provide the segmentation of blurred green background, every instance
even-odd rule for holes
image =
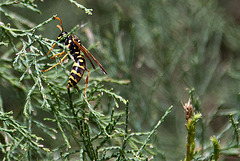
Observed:
[[[174,105],[174,109],[166,119],[151,140],[154,147],[158,151],[158,155],[153,158],[157,160],[179,160],[184,158],[186,151],[186,141],[187,131],[185,126],[186,122],[182,105],[190,96],[189,91],[192,92],[192,96],[200,102],[197,110],[203,114],[196,134],[197,150],[210,144],[209,138],[213,135],[217,136],[225,130],[227,131],[220,138],[222,148],[227,147],[233,135],[233,129],[226,129],[230,123],[228,114],[232,113],[239,121],[240,89],[240,65],[239,61],[240,41],[240,30],[239,26],[240,14],[239,9],[240,1],[208,0],[195,1],[189,0],[118,0],[82,0],[77,2],[93,10],[93,15],[88,15],[67,0],[45,0],[36,2],[41,14],[22,8],[9,7],[10,11],[15,12],[35,24],[39,24],[56,14],[62,19],[64,30],[69,31],[78,24],[84,26],[75,32],[87,48],[96,44],[99,45],[90,52],[100,61],[108,73],[109,78],[131,81],[126,85],[117,85],[105,83],[105,87],[110,88],[129,101],[130,117],[130,130],[142,132],[151,130],[170,105]],[[4,106],[7,110],[20,111],[19,105],[25,102],[20,96],[16,98],[16,91],[1,85],[1,94]],[[36,32],[49,39],[56,39],[60,31],[56,26],[60,22],[52,21]],[[228,155],[221,156],[221,160],[236,159]],[[101,71],[91,72],[91,76],[101,76]],[[8,47],[1,47],[0,54],[4,54]],[[7,23],[8,19],[1,14],[1,21]],[[91,68],[88,61],[87,67]]]

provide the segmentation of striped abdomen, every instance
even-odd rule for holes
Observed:
[[[83,75],[85,70],[86,70],[86,64],[85,59],[82,55],[78,54],[80,55],[75,55],[75,61],[73,65],[73,67],[71,71],[71,73],[69,77],[68,84],[67,88],[73,87],[79,82]]]

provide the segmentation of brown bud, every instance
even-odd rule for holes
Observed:
[[[187,120],[192,117],[194,113],[194,109],[191,103],[190,97],[188,101],[188,102],[183,105],[182,103],[182,105],[185,111],[185,115],[186,119]]]

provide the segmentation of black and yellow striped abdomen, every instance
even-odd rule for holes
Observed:
[[[85,70],[86,70],[86,64],[85,59],[82,55],[78,54],[80,55],[76,55],[74,64],[73,65],[73,69],[72,67],[71,73],[69,77],[68,84],[67,88],[73,87],[79,82],[83,75]]]
[[[86,70],[86,63],[85,59],[81,54],[81,52],[77,45],[72,41],[74,40],[80,44],[81,42],[77,37],[73,35],[69,35],[65,40],[65,44],[69,49],[70,54],[72,55],[74,59],[74,63],[72,68],[71,73],[69,77],[68,84],[67,88],[74,87],[81,79],[83,75],[85,70]]]

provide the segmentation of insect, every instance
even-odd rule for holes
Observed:
[[[78,37],[74,35],[68,35],[68,33],[67,32],[63,30],[62,20],[58,17],[54,17],[54,19],[58,19],[60,22],[61,26],[57,25],[61,32],[57,38],[56,42],[57,41],[64,44],[68,49],[74,60],[74,62],[69,78],[67,87],[68,89],[71,87],[75,87],[82,77],[85,71],[89,72],[88,73],[85,83],[86,84],[85,89],[85,97],[87,101],[87,95],[86,95],[88,80],[90,75],[90,71],[86,67],[86,61],[84,57],[84,56],[88,59],[92,65],[95,70],[95,67],[93,63],[90,58],[91,57],[98,65],[104,74],[106,75],[107,73],[100,63],[98,61],[82,44]],[[56,56],[59,57],[63,56],[59,62],[45,70],[42,70],[42,72],[46,72],[57,66],[57,65],[61,64],[68,55],[65,51],[64,49],[61,53],[56,54],[51,57],[51,59],[55,59]],[[52,47],[50,49],[47,54],[48,55],[55,46],[56,44],[55,42]],[[81,53],[81,51],[85,55],[83,56]]]

